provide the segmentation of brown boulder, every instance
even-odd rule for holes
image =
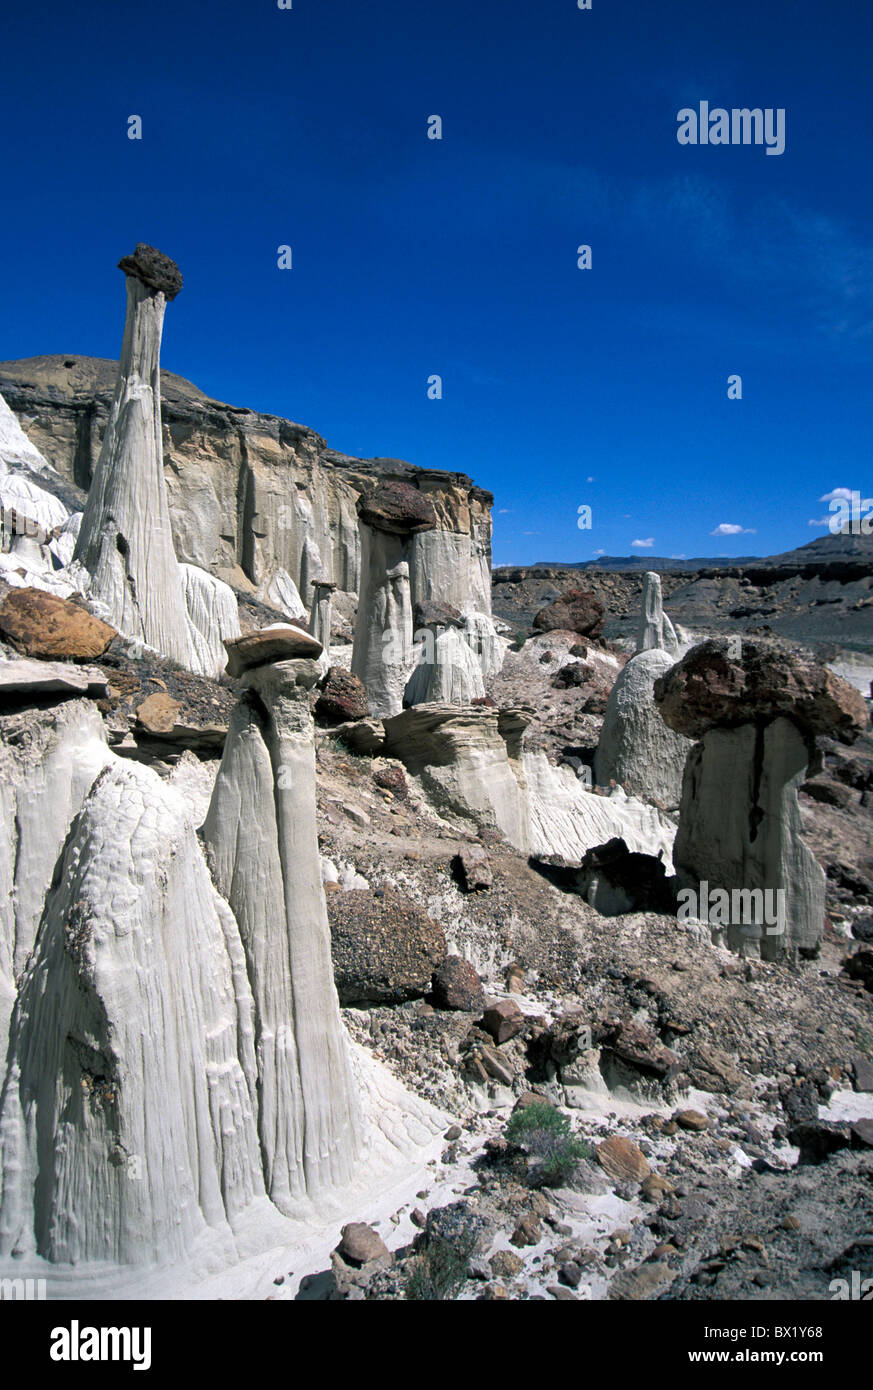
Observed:
[[[630,1021],[608,1026],[601,1041],[602,1049],[644,1076],[664,1081],[670,1081],[679,1070],[680,1063],[676,1054],[664,1045],[652,1030],[638,1023]]]
[[[390,1252],[380,1236],[373,1228],[363,1222],[356,1222],[345,1225],[342,1229],[340,1243],[337,1248],[338,1252],[345,1261],[356,1266],[361,1266],[380,1259],[390,1259]]]
[[[485,1010],[482,1021],[482,1026],[499,1046],[524,1030],[526,1019],[518,1004],[510,1000],[504,1000]]]
[[[454,859],[453,866],[462,887],[466,892],[473,892],[490,888],[493,882],[493,872],[484,849],[475,845],[461,847]]]
[[[481,980],[477,972],[470,962],[456,955],[449,955],[435,971],[433,975],[433,1001],[438,1008],[451,1010],[472,1012],[481,1008],[484,1003],[484,992]]]
[[[420,908],[394,890],[386,889],[337,891],[327,895],[335,983],[341,1004],[393,1004],[430,994],[433,972],[446,957],[446,941],[441,927]]]
[[[397,480],[384,480],[368,493],[358,498],[357,511],[361,522],[378,530],[401,535],[407,535],[436,528],[437,520],[433,505],[423,493],[408,483]]]
[[[340,667],[332,666],[328,671],[319,696],[315,705],[315,716],[322,723],[333,725],[366,718],[368,713],[367,695],[365,687],[358,677]]]
[[[160,734],[172,732],[176,725],[178,714],[182,707],[181,703],[164,692],[155,692],[147,697],[136,709],[137,722],[148,733]]]
[[[144,243],[138,243],[133,254],[122,257],[118,265],[125,275],[139,279],[147,288],[163,293],[168,301],[174,300],[182,288],[183,278],[178,266],[170,257],[149,245]]]
[[[791,719],[808,735],[835,734],[850,742],[868,727],[869,719],[863,696],[844,680],[805,654],[790,652],[765,641],[742,638],[737,656],[732,655],[732,643],[739,639],[711,639],[695,647],[654,683],[654,697],[665,723],[676,732],[697,740],[710,729],[771,720],[783,715]]]
[[[673,1118],[680,1128],[690,1132],[702,1132],[710,1129],[710,1122],[706,1115],[694,1109],[684,1109],[675,1112]]]
[[[543,632],[557,630],[567,631],[594,638],[602,634],[605,622],[605,610],[603,605],[592,592],[575,588],[569,590],[536,614],[533,620],[533,628]]]
[[[595,1150],[597,1160],[610,1177],[617,1180],[631,1180],[642,1184],[651,1174],[650,1165],[637,1145],[625,1136],[613,1135],[599,1144]]]
[[[90,614],[85,608],[74,602],[35,588],[21,588],[9,592],[0,606],[0,630],[11,644],[27,656],[49,660],[65,659],[91,661],[101,656],[117,634],[115,629]]]

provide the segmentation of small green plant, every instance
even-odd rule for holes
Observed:
[[[468,1263],[475,1244],[475,1238],[461,1236],[457,1241],[451,1241],[441,1236],[432,1235],[418,1259],[406,1285],[405,1299],[415,1301],[450,1301],[455,1299],[466,1281]]]
[[[513,1113],[505,1128],[504,1134],[507,1141],[525,1149],[529,1155],[538,1161],[535,1173],[541,1183],[548,1186],[557,1186],[571,1179],[582,1160],[592,1157],[592,1147],[574,1136],[569,1118],[562,1111],[547,1103],[533,1105]]]

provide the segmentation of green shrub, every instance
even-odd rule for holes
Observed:
[[[450,1301],[456,1298],[467,1278],[467,1267],[475,1242],[473,1238],[453,1242],[441,1237],[431,1236],[418,1259],[406,1285],[405,1296],[407,1300],[420,1301]]]
[[[570,1120],[565,1114],[545,1101],[512,1113],[504,1132],[506,1140],[525,1149],[530,1156],[537,1160],[535,1174],[544,1185],[557,1186],[571,1179],[582,1160],[590,1158],[593,1152],[591,1146],[574,1136]]]

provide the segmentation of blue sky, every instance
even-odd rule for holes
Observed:
[[[216,397],[307,423],[341,451],[463,471],[495,493],[495,563],[593,559],[595,554],[732,555],[774,553],[822,535],[823,496],[842,486],[872,493],[873,191],[870,174],[873,14],[855,0],[715,4],[692,0],[597,0],[584,12],[571,0],[447,0],[435,6],[390,0],[294,0],[290,12],[267,0],[242,3],[48,4],[0,17],[3,196],[0,242],[6,272],[0,314],[0,359],[58,352],[118,356],[125,298],[117,260],[144,239],[178,259],[186,286],[168,310],[162,362]],[[699,104],[786,108],[786,152],[768,157],[761,146],[679,146],[676,112]],[[577,269],[577,245],[592,245],[592,270]],[[277,269],[278,246],[292,246],[293,270]],[[729,375],[742,375],[743,400],[728,400]],[[127,139],[129,115],[142,116],[143,140]],[[443,140],[427,139],[427,117],[442,117]],[[443,399],[427,399],[430,375],[442,376]],[[577,528],[580,505],[592,506],[592,530]]]

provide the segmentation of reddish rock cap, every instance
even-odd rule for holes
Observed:
[[[807,735],[835,735],[850,743],[868,727],[869,719],[863,696],[850,684],[807,655],[786,650],[761,641],[742,638],[737,657],[730,650],[736,639],[711,639],[695,647],[654,683],[654,697],[665,722],[673,730],[692,738],[700,738],[710,729],[790,717]]]
[[[394,534],[407,535],[434,529],[437,521],[435,510],[429,499],[417,489],[409,484],[398,480],[384,480],[368,493],[358,498],[357,509],[359,520],[375,529]]]

